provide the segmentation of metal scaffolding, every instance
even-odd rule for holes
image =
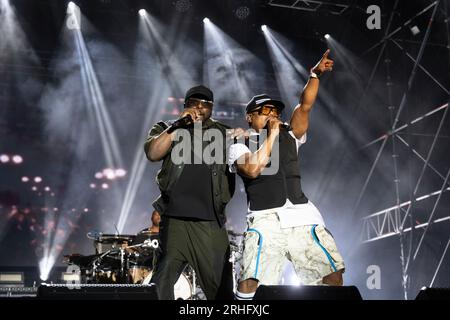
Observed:
[[[315,12],[320,10],[322,11],[326,11],[332,14],[339,15],[345,12],[350,6],[349,4],[331,2],[310,0],[292,0],[288,1],[284,0],[269,0],[268,5],[270,6],[286,8],[298,10],[311,12]]]
[[[384,53],[385,56],[388,109],[390,116],[390,130],[361,148],[363,149],[381,142],[380,146],[353,209],[356,214],[375,169],[389,141],[391,141],[392,148],[391,152],[394,175],[393,180],[395,191],[395,205],[371,214],[362,219],[361,242],[367,243],[399,235],[400,245],[400,257],[402,268],[402,283],[404,298],[408,300],[408,285],[410,277],[409,271],[420,250],[423,241],[429,230],[430,225],[450,220],[450,216],[435,219],[435,214],[443,194],[450,190],[450,184],[449,180],[450,168],[447,173],[442,173],[429,162],[431,158],[448,112],[448,102],[431,110],[407,123],[400,125],[400,116],[405,109],[407,98],[411,90],[417,71],[420,70],[449,96],[449,89],[435,78],[420,62],[429,38],[432,25],[442,1],[436,0],[391,32],[389,31],[392,20],[391,14],[385,35],[382,40],[367,50],[366,53],[382,45],[377,60],[371,73],[363,97],[370,87],[376,71]],[[388,44],[399,50],[414,63],[413,67],[408,78],[407,85],[397,109],[393,104],[391,88],[390,61],[387,51]],[[398,173],[398,145],[406,146],[422,163],[420,173],[411,193],[409,201],[400,202],[400,189]],[[433,141],[426,155],[422,155],[409,144],[400,134],[403,130],[437,113],[442,113],[439,124],[433,136]],[[415,58],[409,53],[392,37],[411,23],[413,19],[432,10],[425,34],[421,42],[418,54]],[[418,191],[427,168],[431,169],[443,182],[439,189],[431,193],[419,196]],[[428,198],[434,198],[434,204],[431,209],[426,223],[414,225],[412,216],[413,208],[421,201]],[[423,230],[418,243],[413,249],[412,234],[416,230]],[[449,240],[435,272],[430,286],[433,284],[449,245]],[[443,11],[448,15],[444,0],[444,6]],[[394,12],[399,0],[394,5]]]
[[[411,231],[412,227],[404,228],[403,229],[402,223],[406,218],[406,213],[413,201],[407,201],[398,205],[373,213],[370,215],[363,218],[363,224],[361,238],[363,243],[366,243],[400,234],[401,227],[405,233]],[[441,194],[441,190],[434,191],[436,192],[421,196],[415,199],[415,203]],[[434,220],[431,224],[450,220],[450,216],[449,216]],[[430,222],[419,224],[414,226],[414,229],[421,229],[428,226]],[[450,186],[444,190],[445,191],[450,191]]]

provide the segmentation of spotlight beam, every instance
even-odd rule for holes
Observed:
[[[144,27],[145,36],[152,51],[154,51],[162,66],[163,74],[166,78],[173,91],[172,94],[177,95],[181,95],[185,87],[194,82],[192,76],[187,72],[186,68],[182,65],[174,54],[172,49],[169,46],[166,38],[163,38],[161,34],[155,26],[155,19],[147,13],[144,17]],[[184,79],[183,84],[180,79]]]
[[[156,114],[153,106],[159,106],[165,101],[163,91],[168,84],[171,88],[170,93],[177,95],[182,93],[182,89],[194,81],[192,77],[173,54],[167,43],[167,37],[162,37],[154,19],[151,15],[147,14],[142,18],[141,31],[144,38],[151,51],[150,54],[158,59],[163,67],[159,71],[158,77],[167,81],[158,81],[153,91],[157,94],[151,96],[146,112],[142,130],[143,135],[147,133],[148,128],[148,124],[153,122]],[[133,162],[130,172],[130,176],[123,200],[117,225],[117,229],[121,232],[124,230],[133,204],[137,193],[138,188],[141,183],[147,163],[147,159],[142,153],[142,145],[139,141],[136,146]]]
[[[101,143],[106,163],[110,167],[123,167],[122,162],[122,158],[117,139],[109,114],[106,108],[104,98],[83,36],[79,28],[69,28],[74,38],[74,42],[79,59],[80,69],[84,95],[88,104],[87,110],[92,117],[96,121],[100,136]],[[79,199],[87,199],[88,190],[80,191],[77,184],[69,184],[69,191],[66,191],[59,200],[64,204],[60,206],[61,212],[57,219],[52,213],[47,213],[45,218],[46,228],[43,256],[39,263],[42,280],[46,280],[57,258],[61,253],[74,227],[72,222],[74,213],[65,214],[65,209],[77,207]],[[68,11],[66,21],[69,17],[74,20],[74,15]],[[70,196],[77,192],[76,200]],[[73,10],[80,10],[74,3]],[[74,176],[75,167],[71,173]],[[113,199],[120,199],[117,196]]]
[[[297,104],[298,98],[295,93],[297,92],[299,87],[305,85],[306,73],[304,68],[276,41],[268,28],[264,33],[265,39],[267,44],[274,69],[277,85],[280,92],[282,94],[283,100],[288,101],[291,108]]]
[[[309,74],[306,70],[284,47],[274,36],[269,28],[266,25],[266,32],[263,33],[269,38],[270,42],[271,40],[275,44],[280,51],[287,59],[295,69],[303,78],[305,80],[307,79]]]
[[[109,113],[106,108],[103,94],[96,74],[93,67],[91,59],[82,34],[80,30],[74,29],[77,48],[81,62],[80,66],[85,79],[87,82],[87,89],[89,92],[89,96],[97,122],[100,135],[106,163],[108,167],[123,167],[123,162],[119,146],[117,137],[113,128],[111,119]]]
[[[205,59],[207,62],[209,57],[217,56],[221,57],[222,66],[230,73],[233,80],[237,85],[239,98],[241,100],[246,100],[252,95],[252,91],[250,89],[250,84],[248,80],[241,70],[242,66],[237,65],[235,57],[233,55],[233,50],[238,49],[244,50],[244,52],[249,54],[255,61],[257,58],[247,50],[243,48],[235,41],[225,33],[217,26],[213,22],[204,23],[204,52],[206,55]],[[207,64],[206,68],[205,78],[212,79],[212,65]]]

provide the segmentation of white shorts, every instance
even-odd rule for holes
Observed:
[[[285,258],[292,262],[296,272],[302,284],[307,285],[321,284],[324,277],[334,272],[345,268],[344,262],[338,250],[331,233],[322,225],[304,225],[286,228],[281,228],[279,218],[276,212],[258,215],[248,219],[248,228],[245,235],[242,268],[240,280],[255,279],[261,284],[268,285],[278,285],[281,279]]]

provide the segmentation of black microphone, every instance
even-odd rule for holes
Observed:
[[[189,114],[187,114],[187,115],[177,120],[171,125],[167,131],[169,134],[179,128],[184,128],[192,124],[193,122],[192,116]]]
[[[280,123],[279,128],[282,129],[286,130],[287,131],[292,131],[292,127],[288,123],[284,122],[285,123]],[[268,129],[268,122],[267,122],[265,127],[263,128]]]
[[[292,131],[292,127],[289,125],[291,124],[289,124],[285,122],[286,123],[281,123],[280,126],[280,128],[284,129],[288,131]]]

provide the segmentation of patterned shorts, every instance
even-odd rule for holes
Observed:
[[[249,218],[247,231],[245,237],[241,276],[241,281],[251,278],[258,280],[259,284],[270,285],[278,285],[281,279],[285,258],[292,262],[296,272],[302,284],[307,285],[322,284],[323,277],[345,268],[344,262],[338,250],[332,235],[323,225],[306,225],[288,228],[281,228],[278,214],[274,213],[264,214]]]

